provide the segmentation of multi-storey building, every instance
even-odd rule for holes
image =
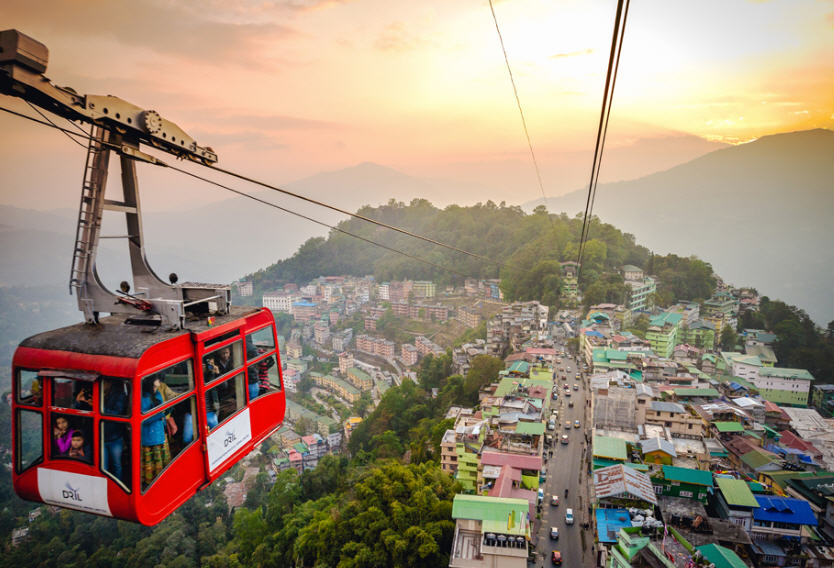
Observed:
[[[329,343],[331,335],[330,332],[329,323],[322,321],[317,321],[314,325],[314,341],[318,344],[323,346]]]
[[[666,312],[650,319],[650,326],[647,331],[646,338],[649,342],[653,351],[660,357],[667,358],[671,358],[674,348],[677,343],[677,335],[679,327],[679,323],[683,317],[679,314]]]
[[[314,302],[306,300],[300,300],[292,304],[292,314],[295,321],[304,322],[316,319],[318,316],[318,305]]]
[[[412,290],[415,297],[420,298],[430,298],[435,297],[436,293],[436,286],[434,282],[430,281],[415,281],[413,283]]]
[[[758,376],[750,380],[763,398],[778,405],[806,407],[808,402],[810,386],[814,378],[806,369],[781,368],[777,367],[761,367],[758,372]]]
[[[319,373],[311,372],[310,375],[315,384],[329,390],[338,396],[350,403],[356,402],[360,396],[360,391],[352,385],[341,379],[328,375],[322,375]]]
[[[480,315],[477,310],[466,307],[463,307],[457,310],[457,320],[468,328],[476,328],[480,323]]]
[[[262,305],[272,311],[276,312],[291,313],[292,309],[292,304],[300,300],[300,296],[296,294],[284,292],[273,292],[262,295]]]
[[[346,374],[347,381],[359,390],[370,390],[373,386],[373,380],[369,375],[360,369],[355,367],[349,367]]]
[[[354,357],[352,353],[347,351],[339,353],[339,366],[340,372],[343,376],[347,375],[349,369],[354,366]]]
[[[627,308],[633,312],[643,311],[651,307],[651,301],[652,297],[656,292],[656,281],[651,277],[647,276],[638,280],[626,280],[625,283],[627,287],[627,299],[626,304]]]
[[[666,427],[674,437],[697,438],[703,438],[705,433],[703,420],[696,414],[688,412],[681,404],[670,402],[651,401],[646,411],[645,418],[646,423],[651,424],[657,424]]]
[[[408,344],[401,344],[401,358],[403,362],[406,366],[411,366],[416,365],[419,359],[419,353],[415,345]]]

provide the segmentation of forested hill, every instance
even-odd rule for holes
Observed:
[[[442,284],[462,282],[462,275],[475,278],[502,278],[505,294],[515,299],[535,298],[553,304],[546,292],[559,273],[558,261],[575,260],[582,219],[550,214],[542,207],[527,215],[520,207],[489,202],[466,207],[452,205],[440,210],[425,200],[413,200],[409,205],[391,200],[386,206],[360,208],[358,214],[417,233],[491,259],[492,263],[444,248],[353,218],[339,224],[326,238],[311,238],[291,257],[245,278],[254,280],[257,294],[272,290],[288,282],[304,282],[316,277],[330,274],[373,275],[380,281],[392,279],[428,279]],[[636,244],[634,236],[594,220],[582,270],[589,282],[606,270],[618,268],[624,264],[646,265],[650,251]],[[350,233],[427,260],[440,267],[429,265],[368,243],[345,233]]]

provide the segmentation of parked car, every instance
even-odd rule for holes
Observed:
[[[550,420],[547,425],[547,430],[551,430],[549,431],[555,430],[555,422],[554,420]]]
[[[565,524],[570,525],[574,524],[574,518],[573,509],[571,508],[567,508],[566,510],[565,519]]]
[[[551,527],[550,536],[550,538],[554,540],[558,540],[559,536],[559,532],[557,527]]]

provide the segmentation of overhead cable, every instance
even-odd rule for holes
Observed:
[[[501,32],[499,26],[492,0],[489,0],[489,4],[506,65],[522,124],[536,174],[538,183],[542,196],[543,203],[546,207],[547,202],[543,185],[542,178],[529,133],[516,85]],[[553,224],[552,218],[550,223]]]
[[[588,192],[581,233],[577,258],[577,281],[581,276],[582,264],[587,240],[589,235],[596,190],[607,131],[608,120],[613,99],[613,95],[629,4],[629,0],[618,0],[610,52],[597,135]]]
[[[184,169],[169,164],[157,158],[152,165],[157,165],[211,184],[246,198],[301,218],[373,245],[428,265],[443,271],[447,271],[465,278],[469,276],[452,268],[446,267],[426,259],[381,243],[316,219],[246,193]],[[41,120],[7,108],[0,106],[0,110],[48,127],[58,130],[71,137],[79,137],[90,141],[91,135],[84,133],[79,133],[59,126],[45,118],[47,120]],[[104,142],[99,143],[118,151],[122,148],[115,144]],[[75,142],[78,142],[74,138],[70,138]]]

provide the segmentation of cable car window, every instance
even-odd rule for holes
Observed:
[[[203,370],[206,383],[226,374],[243,365],[242,348],[242,342],[238,341],[223,347],[203,356]]]
[[[191,358],[144,377],[143,382],[149,380],[160,382],[157,388],[164,403],[193,390],[194,386],[193,367]]]
[[[42,406],[42,379],[39,378],[37,372],[23,369],[18,369],[17,374],[17,402],[23,404],[34,406]]]
[[[52,405],[56,407],[88,411],[93,411],[93,400],[92,396],[93,386],[92,382],[68,378],[63,378],[57,377],[52,379]]]
[[[17,418],[16,423],[17,461],[16,465],[18,474],[38,462],[43,458],[43,421],[41,412],[19,409],[17,412]]]
[[[182,452],[191,440],[185,441],[186,435],[193,437],[194,425],[193,420],[195,404],[195,398],[193,396],[173,406],[157,412],[142,422],[141,431],[141,474],[143,491],[149,487],[165,468],[171,462]],[[143,406],[145,398],[143,391]]]
[[[101,459],[102,469],[123,485],[130,492],[131,475],[130,428],[130,423],[111,420],[102,420],[101,423],[103,444],[100,445],[102,452]]]
[[[128,417],[131,415],[131,404],[130,406],[131,386],[128,380],[116,378],[104,377],[101,380],[102,389],[101,394],[102,415]]]
[[[243,373],[240,373],[216,386],[207,391],[206,396],[206,412],[208,425],[210,429],[214,429],[217,425],[236,412],[245,405]]]
[[[280,375],[275,355],[272,354],[267,357],[249,366],[247,370],[247,376],[249,396],[250,401],[255,398],[264,394],[281,389]]]
[[[257,349],[263,349],[261,353],[273,350],[275,346],[272,326],[269,326],[247,335],[247,340],[251,340]]]
[[[52,413],[51,417],[52,435],[52,446],[51,455],[52,459],[61,458],[69,458],[92,463],[92,442],[93,422],[92,418],[66,414]]]
[[[234,331],[226,333],[211,339],[207,339],[204,344],[206,348],[216,344],[221,343],[232,338],[239,336],[239,330],[234,330]]]

